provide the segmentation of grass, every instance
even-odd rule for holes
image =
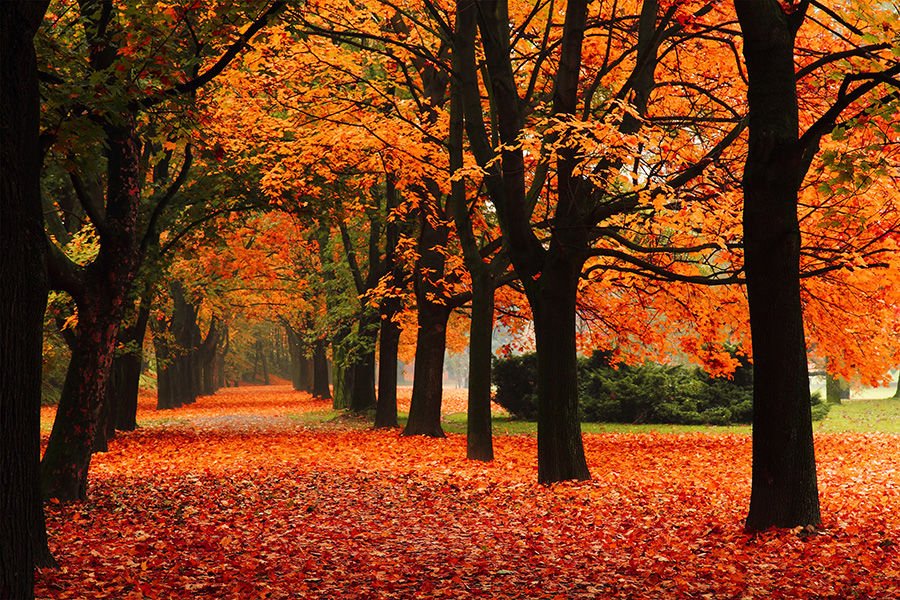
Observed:
[[[641,424],[602,423],[582,423],[582,432],[587,433],[646,433],[650,432],[665,433],[686,433],[699,432],[716,434],[737,433],[749,434],[751,428],[747,425],[722,426],[700,425]],[[495,435],[536,435],[538,425],[534,422],[517,420],[512,417],[495,415],[493,419],[493,431]],[[451,413],[443,417],[442,424],[446,432],[455,433],[466,433],[466,413]]]
[[[833,406],[824,420],[814,423],[814,432],[875,432],[900,434],[900,399],[885,398],[881,399],[849,400],[841,404]]]
[[[863,433],[872,432],[900,434],[900,399],[883,398],[871,399],[848,400],[839,405],[833,405],[825,419],[813,423],[814,432],[829,433],[856,432]],[[583,433],[646,433],[651,432],[671,434],[700,432],[708,434],[750,434],[752,428],[748,425],[715,426],[707,425],[633,424],[605,423],[582,423]],[[536,423],[527,421],[516,420],[512,417],[495,415],[493,421],[495,435],[515,435],[519,434],[536,435]],[[452,413],[444,416],[442,421],[445,431],[455,433],[466,433],[466,413]]]

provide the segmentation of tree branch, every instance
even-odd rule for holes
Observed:
[[[287,4],[287,0],[275,0],[261,15],[257,17],[237,40],[231,44],[228,48],[211,67],[191,80],[176,85],[157,94],[132,101],[130,105],[133,110],[152,107],[173,97],[196,91],[221,73],[231,62],[249,43],[253,36],[267,24],[269,18],[283,11]]]

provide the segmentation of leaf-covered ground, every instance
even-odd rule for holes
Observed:
[[[48,506],[48,530],[60,570],[41,570],[36,581],[38,598],[407,598],[440,597],[529,598],[626,597],[631,598],[900,597],[900,437],[886,434],[829,434],[816,437],[824,531],[811,537],[784,530],[750,537],[740,530],[749,493],[750,438],[738,435],[591,434],[584,439],[594,480],[546,487],[536,485],[535,439],[527,435],[495,438],[496,461],[489,465],[465,461],[465,438],[454,434],[443,440],[399,437],[398,431],[373,431],[343,419],[322,423],[330,405],[282,387],[228,389],[177,411],[154,413],[151,398],[142,398],[139,430],[114,440],[108,453],[94,456],[88,503]]]

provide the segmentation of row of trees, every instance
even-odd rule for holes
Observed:
[[[808,1],[711,3],[466,0],[414,3],[270,2],[250,9],[225,2],[186,6],[84,0],[75,5],[10,2],[3,5],[3,233],[17,251],[2,258],[9,291],[3,291],[3,370],[3,378],[0,592],[28,595],[32,561],[49,562],[37,483],[40,325],[48,287],[69,293],[72,359],[41,471],[42,495],[67,500],[84,498],[91,453],[117,428],[134,427],[139,353],[149,322],[157,349],[161,405],[176,405],[216,386],[218,340],[237,315],[281,323],[289,340],[295,384],[352,411],[375,411],[375,426],[397,426],[396,365],[405,348],[416,349],[413,397],[405,433],[439,436],[443,362],[447,344],[470,343],[468,457],[491,460],[490,389],[491,334],[496,314],[512,332],[533,333],[538,357],[538,473],[541,482],[589,478],[577,417],[576,352],[601,347],[625,359],[659,358],[679,351],[720,374],[737,366],[724,342],[752,352],[755,367],[753,489],[747,529],[816,524],[819,519],[809,407],[807,347],[828,357],[831,372],[877,379],[900,360],[896,341],[898,204],[896,195],[897,17],[889,8],[848,1],[834,9]],[[43,18],[38,61],[31,41]],[[168,345],[189,350],[172,361]]]

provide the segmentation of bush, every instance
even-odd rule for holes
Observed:
[[[609,354],[595,353],[593,357],[579,359],[579,403],[582,421],[597,422],[725,425],[735,423],[750,423],[752,419],[752,368],[744,362],[732,380],[711,377],[700,369],[681,366],[666,366],[650,363],[639,366],[620,365],[613,367],[608,363]],[[495,401],[519,419],[532,420],[537,416],[536,355],[532,353],[495,360],[492,379],[497,388]],[[816,394],[812,400],[813,420],[824,418],[829,406]]]
[[[501,359],[494,359],[492,367],[492,383],[496,386],[495,401],[519,419],[534,420],[537,416],[537,399],[536,380],[537,366],[535,352]]]

